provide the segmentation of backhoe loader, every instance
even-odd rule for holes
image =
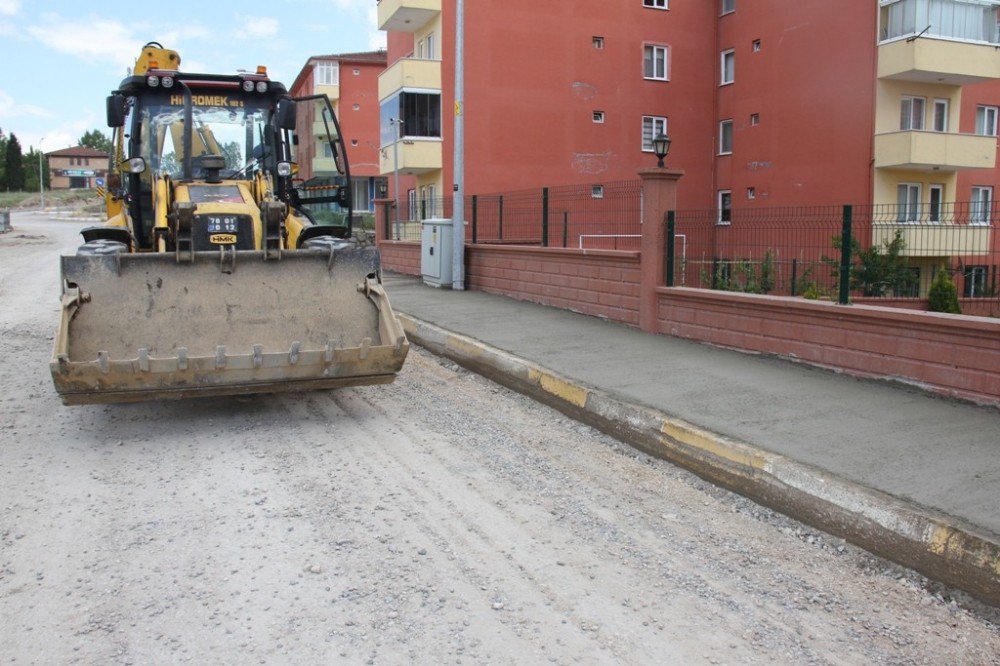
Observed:
[[[50,367],[55,386],[65,404],[107,403],[320,389],[391,382],[405,360],[409,345],[382,286],[379,252],[353,226],[349,167],[339,124],[329,99],[319,94],[293,100],[283,85],[268,78],[265,68],[231,75],[182,73],[178,53],[152,41],[144,47],[131,73],[107,99],[107,114],[115,148],[105,189],[106,224],[82,230],[83,242],[74,256],[61,256],[62,313]],[[322,189],[304,186],[294,154],[307,141],[316,142],[338,168],[323,179]]]

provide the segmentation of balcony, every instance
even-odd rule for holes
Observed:
[[[879,246],[892,241],[897,231],[901,231],[905,246],[900,255],[910,257],[939,257],[989,255],[992,228],[990,225],[939,223],[890,223],[878,222],[872,224],[872,246]]]
[[[330,157],[318,157],[313,159],[313,175],[330,174],[338,174],[339,172],[334,158]]]
[[[1000,79],[1000,54],[994,44],[955,41],[924,36],[914,40],[900,39],[880,44],[878,51],[878,78],[948,85],[965,85],[992,79]]]
[[[409,58],[402,58],[389,67],[380,75],[378,84],[379,100],[383,100],[403,88],[418,88],[432,90],[441,90],[442,86],[441,64],[440,60],[432,60]]]
[[[920,170],[955,171],[962,169],[993,169],[996,163],[997,137],[965,134],[922,131],[899,131],[875,135],[875,168],[884,168]]]
[[[441,0],[379,0],[377,10],[377,21],[379,29],[386,31],[413,32],[419,29],[439,14],[441,10]]]
[[[332,121],[327,120],[325,124],[322,120],[318,120],[313,123],[312,129],[314,138],[320,138],[325,140],[327,137],[327,127],[329,127],[329,131],[331,132],[333,137],[336,137],[336,128]]]
[[[402,175],[417,175],[442,169],[442,143],[440,139],[425,139],[415,138],[402,140],[396,143],[396,151],[391,143],[380,150],[380,175],[392,174],[397,170]]]

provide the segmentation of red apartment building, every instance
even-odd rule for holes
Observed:
[[[639,168],[655,165],[650,140],[661,130],[673,138],[667,166],[685,170],[679,193],[679,208],[717,210],[720,223],[731,209],[840,204],[893,205],[901,223],[920,217],[935,222],[957,201],[969,223],[991,222],[1000,178],[996,156],[1000,79],[998,20],[1000,0],[840,0],[832,3],[791,0],[590,0],[561,1],[507,0],[501,3],[465,2],[465,192],[470,195],[566,184],[598,184],[635,178]],[[379,79],[382,154],[379,173],[413,177],[410,198],[432,199],[452,190],[452,140],[454,124],[455,0],[378,0],[378,27],[388,32],[388,67]],[[1000,242],[983,223],[962,237],[972,255],[1000,251]],[[914,267],[940,262],[934,238],[924,239]]]
[[[310,57],[289,88],[292,97],[325,94],[329,97],[340,123],[351,171],[353,204],[356,211],[371,211],[373,200],[385,192],[385,178],[380,174],[379,161],[378,77],[386,68],[386,51],[376,51]],[[301,107],[299,122],[312,127],[310,131],[299,132],[300,137],[310,136],[313,141],[299,141],[297,159],[301,176],[312,185],[321,185],[325,179],[337,173],[326,132],[328,127],[332,130],[332,123],[323,123],[323,103],[318,101]]]

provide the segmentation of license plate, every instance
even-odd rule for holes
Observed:
[[[236,234],[238,230],[238,218],[235,216],[208,216],[208,226],[207,230],[209,234]]]
[[[209,239],[210,243],[215,244],[222,244],[230,245],[238,243],[236,234],[230,234],[218,233],[216,234],[210,234]]]

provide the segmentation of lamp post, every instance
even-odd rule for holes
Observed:
[[[39,178],[40,200],[40,209],[44,212],[44,190],[43,167],[43,158],[44,154],[42,150],[42,144],[44,140],[43,136],[39,142]]]
[[[664,168],[664,160],[669,152],[671,140],[668,136],[661,132],[652,139],[653,151],[658,159],[657,168]]]

